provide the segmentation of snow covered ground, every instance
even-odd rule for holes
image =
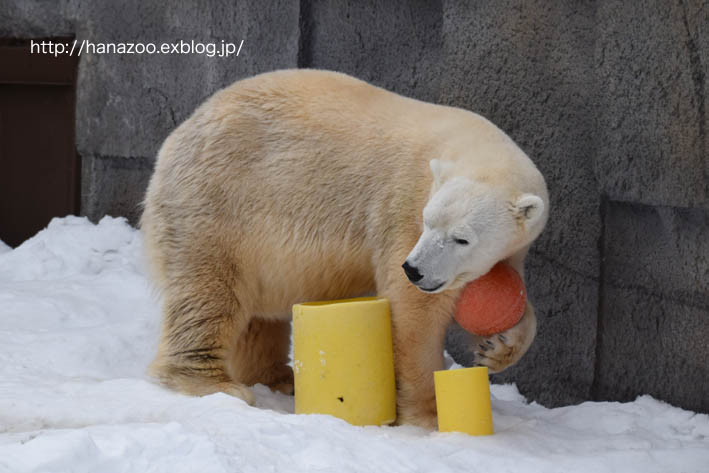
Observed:
[[[81,218],[54,219],[48,228],[13,251],[0,243],[0,471],[5,472],[302,472],[328,471],[337,472],[611,472],[674,473],[709,472],[709,416],[685,411],[644,396],[631,403],[589,403],[551,410],[526,401],[512,385],[492,386],[495,435],[484,438],[424,431],[413,427],[354,427],[330,416],[293,416],[293,399],[257,385],[258,407],[251,407],[222,393],[197,399],[170,392],[152,383],[144,373],[154,350],[159,322],[157,299],[147,283],[141,261],[141,235],[121,219],[105,218],[96,226]]]

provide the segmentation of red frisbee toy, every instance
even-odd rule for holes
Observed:
[[[469,332],[483,336],[488,336],[505,331],[518,323],[524,312],[526,304],[526,290],[523,282],[516,270],[506,263],[500,261],[486,274],[471,282],[466,284],[456,305],[455,318],[459,325]]]

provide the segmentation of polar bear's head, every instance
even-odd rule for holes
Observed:
[[[441,167],[447,164],[434,159],[431,164],[434,180],[432,194],[423,211],[423,231],[417,243],[402,266],[409,280],[423,292],[436,293],[450,289],[456,289],[488,272],[494,264],[530,244],[538,236],[546,219],[544,198],[531,193],[510,192],[508,186],[497,186],[468,177],[454,175],[443,180]]]

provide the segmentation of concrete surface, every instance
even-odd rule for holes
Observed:
[[[631,400],[641,393],[647,393],[677,405],[705,412],[709,411],[709,236],[709,212],[702,209],[683,209],[611,202],[605,211],[604,272],[600,309],[602,321],[597,350],[598,355],[594,391],[594,396],[600,399]]]

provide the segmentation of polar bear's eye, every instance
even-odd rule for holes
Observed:
[[[468,245],[469,243],[469,241],[464,239],[454,238],[455,243],[462,245]]]

